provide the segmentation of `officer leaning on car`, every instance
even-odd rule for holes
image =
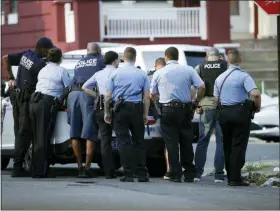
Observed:
[[[61,99],[62,93],[64,87],[70,86],[71,80],[69,77],[65,68],[59,66],[62,60],[62,53],[60,49],[56,48],[51,48],[48,52],[47,58],[49,62],[40,72],[38,75],[38,81],[35,92],[31,95],[30,104],[30,115],[31,123],[33,131],[32,148],[33,149],[32,156],[32,178],[38,178],[47,177],[49,172],[49,165],[48,161],[49,157],[48,152],[50,142],[53,132],[55,125],[56,117]]]
[[[23,171],[22,167],[24,156],[27,150],[30,145],[32,139],[31,134],[32,134],[30,124],[28,124],[29,120],[29,106],[30,98],[31,94],[35,91],[37,80],[37,76],[39,72],[46,64],[43,58],[47,56],[48,50],[53,47],[53,43],[49,38],[43,37],[38,40],[36,47],[34,51],[30,50],[19,53],[9,54],[3,57],[2,59],[4,67],[7,71],[9,78],[9,87],[12,88],[10,97],[13,108],[15,143],[14,160],[13,169],[11,175],[12,177],[16,177],[27,176],[26,172]],[[11,66],[18,66],[16,82],[12,72]]]
[[[193,156],[194,156],[192,144],[193,139],[192,122],[194,112],[192,107],[196,107],[203,96],[205,88],[204,82],[201,79],[197,73],[192,67],[178,64],[178,60],[179,54],[178,49],[174,47],[170,47],[165,52],[165,58],[167,65],[160,70],[155,72],[151,84],[151,92],[154,99],[157,99],[159,94],[159,101],[161,108],[161,113],[162,115],[160,124],[162,136],[165,142],[167,148],[171,173],[170,181],[177,182],[181,182],[182,172],[182,166],[185,170],[184,171],[185,182],[193,182],[195,175],[195,168],[193,162]],[[196,100],[192,103],[191,99],[191,85],[199,89]],[[180,146],[181,165],[179,159],[179,144]]]
[[[82,178],[93,177],[92,173],[90,171],[91,164],[93,157],[95,142],[97,140],[98,132],[97,126],[95,121],[94,110],[94,98],[83,91],[82,88],[83,84],[98,71],[105,67],[103,58],[101,54],[101,50],[98,44],[94,43],[88,43],[87,50],[87,56],[79,61],[75,68],[71,91],[68,96],[67,103],[67,109],[68,121],[70,125],[70,137],[72,140],[72,145],[74,153],[76,157],[79,171],[78,172],[78,177]],[[81,139],[86,141],[86,163],[84,168],[82,162]]]
[[[222,132],[219,123],[216,118],[217,114],[217,98],[213,96],[214,83],[217,77],[222,73],[227,70],[227,63],[225,60],[221,60],[219,50],[216,48],[211,48],[207,53],[207,60],[195,68],[205,84],[206,88],[203,99],[201,100],[199,108],[197,109],[197,113],[200,114],[199,127],[200,134],[200,138],[198,142],[196,147],[195,156],[196,176],[195,181],[200,181],[202,175],[203,175],[207,154],[207,150],[213,130],[215,127],[216,145],[216,151],[214,160],[215,172],[215,182],[224,182],[224,158],[223,147]]]
[[[228,70],[221,74],[215,81],[214,94],[218,98],[219,120],[223,135],[224,146],[225,166],[227,173],[228,185],[233,186],[248,186],[249,184],[241,180],[241,170],[245,163],[246,150],[247,148],[250,131],[251,120],[253,117],[255,112],[259,112],[261,105],[261,96],[253,80],[249,74],[240,68],[241,56],[238,50],[233,49],[228,52],[228,60],[229,66]],[[254,100],[247,99],[249,94]]]
[[[115,168],[113,163],[112,150],[112,126],[104,121],[104,102],[107,89],[108,78],[111,73],[116,70],[119,64],[118,55],[115,51],[108,51],[104,57],[104,62],[107,66],[102,70],[97,72],[87,81],[85,83],[82,88],[85,92],[94,97],[97,95],[97,99],[95,99],[95,111],[96,121],[99,127],[101,138],[101,150],[102,160],[104,168],[105,174],[105,178],[108,179],[116,178],[115,171],[114,173]],[[97,87],[97,93],[92,90]]]
[[[150,86],[147,74],[143,71],[135,67],[134,65],[136,58],[136,49],[129,47],[124,50],[124,65],[111,73],[108,82],[108,87],[105,102],[105,114],[104,118],[105,122],[110,123],[112,122],[112,115],[109,110],[110,105],[112,100],[114,105],[113,110],[113,120],[114,130],[116,134],[116,138],[120,141],[120,157],[124,172],[124,176],[120,180],[124,182],[134,182],[133,176],[136,174],[139,182],[148,182],[149,180],[146,164],[146,154],[144,142],[144,136],[145,130],[144,125],[148,120],[148,114],[150,102],[150,92],[149,90]]]

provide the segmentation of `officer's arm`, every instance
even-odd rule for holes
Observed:
[[[91,96],[96,97],[97,93],[93,91],[93,89],[96,85],[96,80],[95,73],[91,78],[86,81],[82,87],[82,88],[85,92]]]
[[[14,76],[12,70],[12,66],[18,66],[20,63],[21,58],[23,54],[23,52],[20,53],[10,54],[9,54],[2,57],[2,60],[3,66],[7,73],[9,78],[9,80],[14,80]]]
[[[146,76],[145,78],[143,90],[144,94],[143,92],[144,96],[143,97],[144,105],[144,115],[147,116],[148,116],[150,105],[150,85],[148,77]]]
[[[194,88],[196,87],[191,86],[191,99],[194,100],[195,100],[196,95],[196,91],[198,91]]]
[[[214,97],[218,98],[219,94],[217,83],[217,79],[216,79],[214,84],[214,88],[213,95]]]
[[[256,111],[259,112],[261,107],[261,95],[256,85],[251,77],[251,76],[248,75],[245,79],[244,82],[244,86],[247,92],[252,96],[254,101],[255,101]]]
[[[150,88],[151,97],[154,101],[158,101],[159,97],[158,84],[158,72],[156,71],[153,75],[151,83],[151,90]]]
[[[109,116],[111,115],[110,108],[112,104],[112,93],[115,87],[114,86],[113,78],[114,76],[114,72],[112,75],[111,73],[108,79],[107,90],[107,92],[105,97],[104,106],[104,112],[105,116]]]
[[[205,85],[204,83],[196,71],[192,68],[191,71],[191,77],[192,85],[199,90],[197,90],[197,95],[195,101],[200,102],[201,100],[204,96],[205,89]]]
[[[71,82],[72,82],[66,70],[63,70],[61,78],[63,83],[65,87],[70,87],[71,86]]]

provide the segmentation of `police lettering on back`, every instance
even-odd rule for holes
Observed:
[[[34,62],[29,59],[25,56],[23,55],[20,62],[20,65],[24,66],[26,69],[30,70],[32,66],[34,63]]]
[[[85,60],[79,61],[76,67],[77,68],[87,67],[96,66],[97,64],[97,59],[87,59],[89,60]]]
[[[214,63],[212,64],[204,64],[204,69],[212,69],[219,68],[217,69],[221,68],[221,64],[219,63]]]

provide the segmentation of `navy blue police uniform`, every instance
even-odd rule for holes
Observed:
[[[11,92],[10,98],[13,107],[14,127],[15,140],[14,161],[14,165],[11,177],[23,175],[22,166],[24,156],[30,145],[32,137],[32,131],[29,123],[29,108],[30,96],[35,90],[37,82],[37,77],[39,72],[46,64],[45,60],[42,57],[37,51],[28,50],[20,53],[8,54],[8,63],[12,66],[18,66],[18,70],[16,80],[16,84],[15,88]],[[37,43],[37,48],[49,48],[53,47],[51,40],[47,38],[41,38]]]
[[[72,83],[72,91],[68,94],[67,105],[68,121],[70,125],[70,139],[83,139],[93,141],[97,140],[98,131],[96,125],[94,114],[94,98],[83,91],[81,88],[85,82],[97,72],[105,67],[103,56],[95,54],[88,54],[86,57],[80,60],[75,68],[74,73],[74,77]]]

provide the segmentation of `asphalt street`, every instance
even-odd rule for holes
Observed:
[[[139,210],[150,209],[158,210],[177,209],[202,209],[211,210],[234,209],[279,209],[279,188],[263,187],[229,187],[226,183],[220,184],[215,184],[211,176],[204,177],[202,181],[198,183],[172,183],[161,178],[151,178],[150,183],[139,183],[135,181],[134,183],[121,183],[118,179],[110,180],[105,180],[97,167],[93,170],[101,175],[97,178],[91,179],[75,179],[76,172],[74,164],[62,166],[57,164],[52,170],[59,176],[55,178],[42,179],[22,178],[11,178],[9,175],[12,162],[10,162],[9,168],[2,172],[2,210],[32,209],[65,210],[74,210],[115,209],[124,210],[135,209]],[[264,162],[279,160],[279,144],[273,143],[266,143],[253,140],[248,146],[247,161],[252,162]],[[215,149],[215,145],[212,141],[209,146],[206,169],[209,173],[213,168],[213,162]]]

